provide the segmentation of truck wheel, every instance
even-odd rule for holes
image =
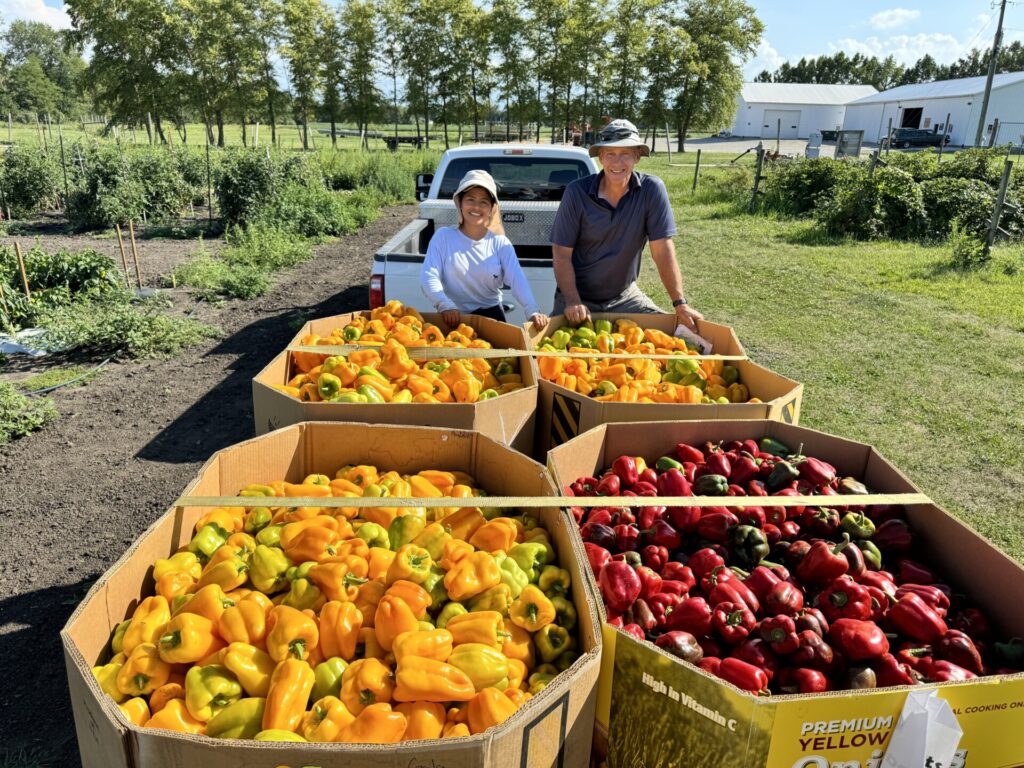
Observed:
[[[904,141],[899,144],[899,147],[903,149],[907,149],[911,147],[911,143],[908,141]]]

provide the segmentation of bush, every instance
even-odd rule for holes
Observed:
[[[953,153],[938,166],[933,178],[953,178],[974,179],[982,181],[993,188],[997,188],[1002,174],[1004,149],[970,148]]]
[[[897,239],[911,239],[925,233],[925,210],[921,190],[909,173],[898,169],[882,167],[876,170],[873,177],[852,178],[837,186],[832,198],[820,200],[814,216],[830,235],[848,235],[860,240],[887,237]]]
[[[430,173],[435,170],[439,155],[435,152],[400,153],[362,152],[348,152],[331,157],[326,181],[332,189],[353,191],[371,189],[380,193],[381,202],[386,205],[404,202],[415,202],[415,176],[419,173]]]
[[[893,152],[882,157],[889,168],[898,168],[910,174],[917,183],[934,177],[940,167],[937,150],[930,149],[919,152]],[[946,154],[947,160],[951,156]]]
[[[306,240],[262,223],[255,223],[249,226],[232,228],[226,235],[227,247],[221,251],[220,257],[230,263],[256,267],[264,271],[274,271],[303,262],[312,256],[311,246]]]
[[[186,188],[187,198],[195,205],[205,205],[207,201],[207,173],[205,152],[182,146],[172,150],[177,170]],[[210,173],[212,181],[216,174],[216,160],[220,157],[211,152],[211,166]]]
[[[986,251],[983,238],[970,229],[962,227],[955,218],[951,224],[949,240],[953,265],[961,269],[975,269],[984,265],[990,259],[990,254]]]
[[[775,211],[786,215],[801,216],[810,214],[819,204],[824,204],[833,194],[838,185],[852,183],[867,176],[863,164],[853,161],[819,157],[780,164],[769,172],[764,188],[765,194],[762,204],[765,210]]]
[[[52,349],[79,350],[102,355],[120,355],[130,357],[157,357],[174,355],[183,348],[215,336],[219,333],[211,327],[190,319],[169,317],[161,311],[169,306],[161,298],[134,302],[124,294],[72,304],[67,306],[44,309],[41,313],[41,325],[46,329],[37,342],[40,346]]]
[[[0,382],[0,446],[12,440],[25,436],[40,428],[58,414],[49,398],[32,398],[19,393],[10,383]]]
[[[68,202],[67,213],[69,220],[77,229],[95,229],[142,218],[143,214],[149,219],[160,220],[175,216],[191,198],[192,188],[182,176],[175,157],[165,149],[137,148],[131,151],[108,145],[98,145],[92,149],[86,149],[81,164],[84,168],[83,177]]]
[[[0,158],[0,189],[2,200],[6,207],[0,218],[6,217],[8,209],[12,218],[24,218],[40,210],[56,207],[59,203],[60,170],[42,148],[26,147],[15,145],[7,149]]]
[[[175,277],[178,283],[194,288],[199,296],[209,299],[220,297],[250,299],[262,295],[269,289],[271,282],[266,272],[258,267],[242,263],[229,263],[204,251],[175,269]]]
[[[952,177],[940,177],[921,182],[922,197],[928,218],[928,232],[935,237],[944,238],[950,233],[951,224],[956,220],[964,232],[976,235],[983,235],[987,229],[995,201],[995,192],[981,180]]]
[[[302,156],[288,155],[256,149],[230,150],[219,163],[215,190],[221,216],[226,225],[246,223],[255,220],[266,206],[271,205],[286,185],[293,182],[305,187],[324,188],[322,173]]]

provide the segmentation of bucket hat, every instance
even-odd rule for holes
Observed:
[[[600,147],[635,147],[640,149],[641,156],[649,156],[650,152],[645,142],[641,140],[638,130],[630,121],[623,119],[617,119],[612,121],[599,132],[599,141],[589,147],[589,156],[596,157]]]

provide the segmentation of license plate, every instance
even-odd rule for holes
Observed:
[[[502,221],[505,223],[521,223],[525,222],[525,214],[516,212],[508,212],[502,214]]]

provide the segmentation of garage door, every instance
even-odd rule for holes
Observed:
[[[761,136],[765,139],[775,139],[779,131],[779,121],[781,121],[781,131],[780,138],[785,139],[798,139],[798,130],[801,114],[801,110],[765,110]]]

